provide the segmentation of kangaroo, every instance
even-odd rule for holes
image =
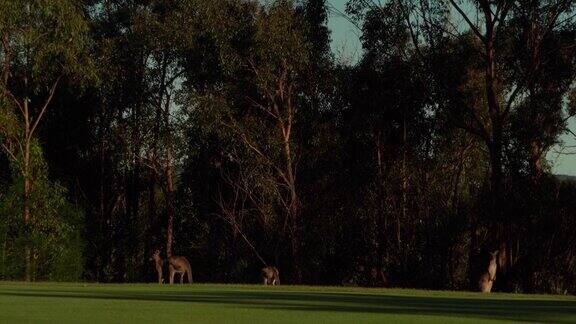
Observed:
[[[163,277],[163,260],[160,256],[160,250],[156,249],[152,257],[151,256],[150,261],[154,261],[158,277],[158,283],[161,284],[162,284],[164,280]]]
[[[277,268],[273,266],[267,266],[262,269],[263,281],[264,285],[280,285],[280,283],[279,272]]]
[[[184,281],[184,276],[187,275],[189,283],[193,283],[191,267],[186,257],[182,256],[170,256],[168,259],[169,264],[169,268],[170,284],[174,284],[174,277],[176,273],[180,273],[180,283],[182,284]]]
[[[491,258],[486,272],[480,276],[479,284],[479,288],[481,292],[486,293],[490,293],[494,282],[496,278],[498,249],[494,252],[490,252]]]

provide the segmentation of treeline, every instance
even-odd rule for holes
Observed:
[[[238,0],[4,0],[0,6],[0,279],[33,280],[83,280],[103,282],[155,282],[154,268],[150,258],[155,249],[189,257],[196,280],[216,282],[258,282],[262,264],[277,265],[285,283],[467,289],[478,289],[478,277],[486,271],[489,253],[498,250],[495,290],[525,292],[576,293],[576,184],[552,176],[546,155],[569,130],[568,121],[576,112],[576,5],[572,0],[349,1],[346,12],[339,12],[326,0],[274,1]],[[329,14],[342,15],[359,29],[363,50],[360,60],[353,63],[330,52]]]

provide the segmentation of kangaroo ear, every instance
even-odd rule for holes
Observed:
[[[499,254],[499,250],[494,250],[496,251],[490,252],[491,255],[495,257],[496,256]]]

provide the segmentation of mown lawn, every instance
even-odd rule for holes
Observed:
[[[434,291],[293,286],[269,287],[242,285],[219,285],[205,284],[162,286],[155,284],[85,284],[43,283],[29,284],[10,282],[0,282],[0,323],[142,323],[345,323],[391,323],[406,322],[469,323],[510,321],[517,322],[576,323],[576,297],[558,296],[462,293]]]

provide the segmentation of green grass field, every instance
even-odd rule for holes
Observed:
[[[518,295],[502,294],[485,295],[469,293],[411,290],[292,286],[270,287],[243,285],[183,285],[131,284],[85,284],[45,283],[29,284],[9,282],[0,282],[0,323],[27,323],[31,322],[66,323],[239,323],[367,323],[430,322],[444,323],[519,322],[576,323],[576,298],[568,296]]]

